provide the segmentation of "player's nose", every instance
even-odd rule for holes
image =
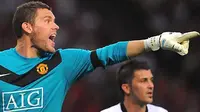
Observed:
[[[59,27],[55,22],[54,24],[54,29],[57,30],[59,29]]]
[[[153,89],[154,87],[154,83],[151,81],[149,81],[148,86],[148,88]]]

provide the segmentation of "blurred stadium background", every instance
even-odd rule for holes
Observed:
[[[200,31],[200,17],[199,13],[200,7],[200,0],[40,0],[51,6],[56,17],[56,22],[60,27],[56,41],[56,48],[75,48],[94,49],[120,41],[129,40],[144,39],[150,36],[156,35],[166,31],[176,31],[183,32],[195,30]],[[190,50],[188,55],[183,57],[171,52],[161,50],[153,53],[149,52],[139,56],[136,58],[147,60],[153,69],[155,77],[155,81],[154,104],[161,106],[172,112],[200,112],[200,77],[199,73],[200,69],[200,49],[200,38],[197,38],[190,41]],[[119,64],[117,65],[111,66],[105,69],[99,68],[77,82],[70,90],[66,97],[63,108],[63,112],[98,112],[103,109],[113,105],[119,102],[121,98],[117,84],[115,81],[115,71]],[[1,0],[0,7],[0,12],[1,16],[0,21],[0,50],[7,49],[16,45],[16,39],[13,33],[11,24],[14,11],[18,5],[29,0]]]

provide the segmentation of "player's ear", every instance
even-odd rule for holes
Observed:
[[[31,33],[33,29],[32,30],[32,25],[31,24],[27,22],[23,22],[21,28],[22,26],[23,31],[26,33],[30,34]]]
[[[130,94],[130,90],[131,90],[128,84],[122,84],[121,87],[125,94]]]

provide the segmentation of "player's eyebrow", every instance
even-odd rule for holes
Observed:
[[[144,81],[149,79],[152,80],[154,79],[153,75],[152,77],[140,77],[139,80],[144,80]]]
[[[46,18],[55,20],[55,17],[52,17],[47,15],[47,16],[42,17],[45,19]]]
[[[53,17],[46,15],[48,16],[44,16],[43,18],[51,18]]]

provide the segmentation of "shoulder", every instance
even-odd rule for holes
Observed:
[[[120,105],[120,103],[119,103],[115,105],[101,111],[99,112],[122,112]]]
[[[74,57],[72,58],[78,57],[82,57],[82,58],[86,56],[88,56],[92,53],[91,52],[90,50],[80,49],[71,48],[69,49],[58,49],[57,51],[60,53],[61,57]]]
[[[148,107],[149,112],[169,112],[167,110],[162,107],[156,106],[157,105],[147,104],[147,109]]]
[[[8,54],[13,53],[14,49],[15,48],[11,48],[9,49],[5,49],[7,50],[0,51],[0,56],[5,55],[10,55]]]
[[[75,53],[90,53],[92,51],[84,49],[68,48],[70,49],[60,49],[56,50],[58,51],[62,54],[66,54]]]
[[[11,49],[5,49],[7,50],[0,51],[0,59],[1,63],[3,61],[5,61],[14,57],[15,57],[16,53],[14,52],[14,48],[9,48]]]

